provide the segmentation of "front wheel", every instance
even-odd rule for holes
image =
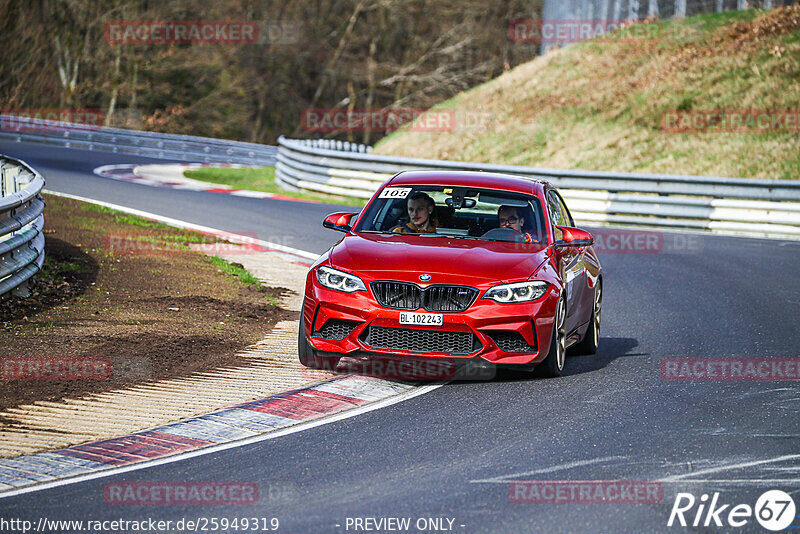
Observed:
[[[305,337],[304,328],[304,314],[301,312],[299,324],[298,341],[298,354],[300,363],[309,368],[318,369],[335,372],[340,358],[333,356],[320,356]]]
[[[564,366],[566,354],[565,303],[563,298],[560,298],[557,304],[551,341],[549,351],[547,357],[537,366],[535,370],[538,376],[552,378],[560,376]]]

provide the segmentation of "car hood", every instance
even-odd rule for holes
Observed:
[[[418,282],[421,274],[432,274],[431,283],[453,283],[457,278],[472,279],[472,283],[487,282],[491,283],[523,280],[529,278],[547,258],[547,246],[540,245],[483,241],[435,236],[390,234],[349,234],[332,249],[330,256],[331,266],[375,279],[386,278]]]

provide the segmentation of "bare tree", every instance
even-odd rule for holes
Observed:
[[[306,108],[344,106],[352,108],[383,109],[402,107],[427,108],[535,56],[537,49],[507,41],[507,23],[515,18],[539,18],[542,0],[501,0],[495,3],[473,0],[316,0],[307,3],[294,0],[232,0],[228,2],[197,0],[191,3],[139,0],[8,0],[0,5],[0,48],[8,52],[0,66],[0,106],[82,106],[106,110],[106,124],[270,142],[282,133],[319,136],[299,128],[301,113]],[[231,45],[136,44],[115,46],[104,39],[104,25],[113,20],[249,20],[259,22],[293,22],[300,28],[293,42]],[[329,135],[370,143],[382,136],[383,132],[342,132]]]

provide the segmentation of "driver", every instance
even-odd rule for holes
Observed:
[[[519,212],[518,208],[514,206],[502,205],[498,210],[498,220],[500,228],[509,228],[514,230],[523,235],[525,243],[532,243],[533,239],[530,233],[523,231],[523,227],[525,220]]]
[[[434,201],[430,196],[423,192],[417,192],[410,195],[407,200],[407,208],[410,221],[393,228],[391,232],[398,233],[430,233],[432,234],[436,232],[437,222],[433,213],[435,205]]]

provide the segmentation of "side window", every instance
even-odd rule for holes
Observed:
[[[377,212],[371,225],[368,225],[367,228],[370,226],[372,230],[387,231],[397,225],[405,210],[405,199],[398,199],[385,203]]]
[[[553,189],[547,192],[547,208],[550,219],[554,229],[555,240],[560,240],[563,236],[563,232],[559,230],[556,226],[564,226],[568,225],[565,216],[561,209],[561,204],[559,198]]]
[[[559,201],[560,208],[565,224],[563,225],[571,226],[575,226],[571,215],[563,199],[560,194],[554,191]]]

